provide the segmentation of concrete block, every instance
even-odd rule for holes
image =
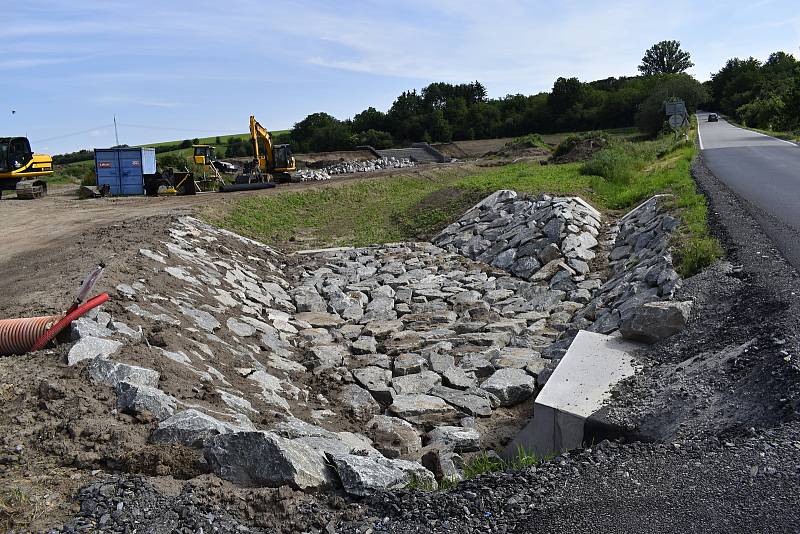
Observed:
[[[624,340],[618,335],[606,335],[580,330],[559,364],[535,400],[533,418],[518,434],[503,452],[503,458],[515,457],[519,446],[541,457],[580,447],[584,440],[584,430],[587,419],[600,409],[610,396],[610,392],[619,381],[634,374],[635,368],[633,364],[632,353],[645,345],[640,343]]]

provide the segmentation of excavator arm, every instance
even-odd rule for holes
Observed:
[[[254,158],[258,165],[260,171],[267,174],[277,174],[286,175],[296,170],[296,164],[289,145],[285,144],[276,145],[273,142],[271,133],[265,128],[251,114],[250,119],[250,131],[254,149]],[[262,147],[260,141],[263,141],[263,155],[261,149]]]
[[[269,173],[271,169],[274,169],[273,152],[273,146],[271,134],[251,115],[250,118],[250,130],[254,151],[254,156],[260,170],[265,173]],[[265,154],[260,154],[260,145],[259,140],[264,140]]]

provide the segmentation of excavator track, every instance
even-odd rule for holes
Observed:
[[[18,199],[32,200],[33,199],[40,198],[46,195],[47,191],[47,183],[41,180],[20,180],[16,186],[16,195]]]

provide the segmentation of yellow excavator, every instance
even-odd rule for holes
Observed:
[[[222,181],[222,178],[215,164],[216,160],[215,151],[215,147],[210,145],[192,145],[194,164],[210,169],[210,175],[214,177],[217,181]],[[206,179],[205,175],[203,178]]]
[[[286,144],[274,144],[270,132],[265,128],[251,114],[250,119],[250,132],[254,150],[254,158],[252,162],[245,166],[244,173],[236,177],[236,184],[246,184],[272,182],[284,183],[291,180],[291,173],[296,170],[295,160],[292,155],[290,145]]]
[[[30,199],[43,196],[47,190],[46,182],[37,178],[52,175],[53,171],[52,157],[44,154],[34,154],[31,148],[29,140],[25,137],[0,137],[0,197],[3,190],[15,190],[18,198]]]

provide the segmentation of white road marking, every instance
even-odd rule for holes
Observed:
[[[797,148],[799,146],[795,143],[782,139],[778,138],[753,130],[736,126],[728,122],[729,125],[735,128],[746,131],[765,137],[778,141],[785,143]]]
[[[699,118],[699,115],[696,114],[697,124],[697,131],[700,148],[702,151],[704,148],[702,137],[700,131],[700,126],[701,122]]]

